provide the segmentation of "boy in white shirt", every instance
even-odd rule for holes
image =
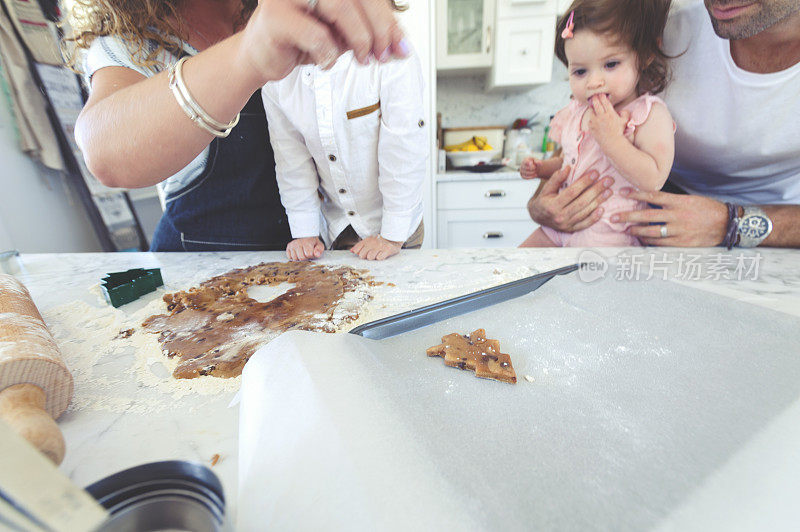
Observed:
[[[413,51],[406,59],[387,62],[385,57],[366,65],[360,65],[348,51],[328,71],[311,65],[298,67],[281,81],[268,83],[262,91],[276,163],[276,171],[282,203],[286,209],[293,239],[285,249],[290,260],[307,260],[321,257],[324,247],[320,237],[333,249],[347,249],[367,260],[384,260],[402,249],[422,246],[422,189],[428,161],[428,131],[423,119],[423,83],[420,63]]]

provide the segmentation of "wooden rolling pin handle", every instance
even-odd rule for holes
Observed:
[[[24,383],[14,385],[0,391],[0,418],[4,421],[14,430],[49,458],[58,466],[63,459],[65,452],[65,442],[59,427],[45,409],[46,393],[38,386],[32,384]]]

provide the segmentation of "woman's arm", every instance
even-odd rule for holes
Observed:
[[[186,61],[184,71],[186,84],[195,100],[216,120],[227,123],[240,111],[254,91],[268,81],[285,77],[297,64],[311,62],[330,66],[344,49],[353,49],[360,60],[366,60],[370,53],[380,56],[375,50],[389,50],[399,57],[404,56],[403,34],[397,25],[388,2],[375,2],[368,0],[320,0],[314,13],[307,12],[307,2],[298,0],[262,0],[244,30]],[[76,138],[91,172],[104,183],[111,186],[142,187],[157,183],[174,174],[196,157],[214,137],[194,125],[178,106],[168,86],[167,73],[162,73],[149,78],[124,67],[108,67],[97,71],[92,78],[92,93],[76,124]]]
[[[91,94],[76,123],[76,140],[93,175],[106,185],[133,188],[153,185],[176,173],[194,159],[215,137],[194,124],[178,105],[168,85],[167,72],[148,78],[126,67],[105,67],[93,74]],[[235,50],[241,36],[237,35],[186,61],[184,71],[186,83],[195,99],[213,117],[220,121],[230,121],[259,86],[257,78],[241,64],[242,56]],[[231,65],[227,68],[219,68],[220,64]]]
[[[618,115],[606,96],[601,94],[592,98],[592,113],[589,119],[589,128],[606,156],[610,159],[615,168],[631,183],[644,191],[655,191],[661,188],[668,178],[674,156],[674,132],[673,121],[666,107],[660,104],[654,104],[646,121],[637,127],[635,139],[628,139],[623,134],[629,117],[624,110],[622,116]]]

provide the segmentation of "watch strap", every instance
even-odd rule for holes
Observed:
[[[727,202],[725,204],[727,208],[727,219],[726,232],[721,245],[730,250],[736,245],[738,238],[738,211],[740,206]]]

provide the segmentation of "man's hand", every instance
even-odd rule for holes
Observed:
[[[383,260],[392,256],[398,253],[402,247],[403,242],[389,241],[378,235],[379,236],[370,236],[360,241],[349,250],[363,259],[370,260]]]
[[[591,108],[588,123],[588,129],[600,146],[605,151],[606,146],[623,138],[626,127],[630,117],[630,111],[624,111],[620,114],[617,113],[607,96],[604,94],[599,94],[591,97]]]
[[[528,208],[531,218],[539,224],[564,232],[575,232],[590,226],[599,220],[603,212],[602,203],[612,195],[612,191],[607,189],[614,183],[613,177],[598,179],[599,175],[596,171],[587,172],[576,181],[561,191],[561,186],[568,178],[571,168],[567,166],[552,175],[542,186],[538,193],[531,198],[528,203]]]
[[[300,261],[316,259],[321,257],[325,247],[318,237],[306,237],[293,240],[287,245],[286,252],[288,258],[292,261]]]
[[[534,179],[541,176],[540,170],[540,166],[542,161],[536,159],[532,157],[527,157],[529,158],[525,158],[520,166],[520,174],[523,179]]]
[[[703,196],[673,194],[662,192],[643,192],[625,188],[620,191],[621,195],[637,200],[660,206],[662,209],[646,209],[616,214],[611,218],[611,222],[627,222],[645,225],[632,225],[628,230],[629,234],[636,236],[646,245],[688,247],[711,247],[720,245],[725,236],[728,218],[726,205],[717,201]],[[662,237],[662,227],[666,227],[666,237]],[[665,225],[646,225],[652,222]]]

